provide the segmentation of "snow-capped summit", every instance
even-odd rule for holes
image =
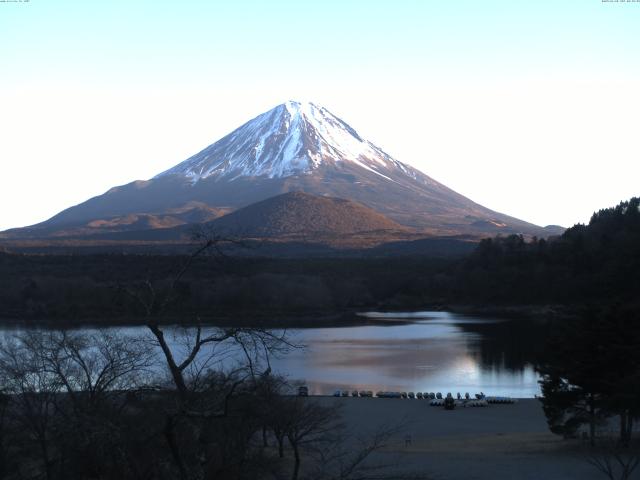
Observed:
[[[288,101],[256,117],[197,154],[174,167],[156,176],[179,175],[189,178],[192,182],[211,177],[231,180],[240,177],[258,177],[281,178],[299,174],[308,174],[324,163],[352,162],[367,170],[388,179],[388,171],[396,168],[407,172],[407,167],[394,160],[387,154],[363,138],[350,126],[325,108],[310,102]]]
[[[362,137],[345,122],[324,108],[313,103],[288,101],[256,117],[195,155],[149,180],[137,181],[117,187],[62,212],[36,227],[33,231],[79,228],[94,231],[100,226],[126,225],[130,229],[140,218],[150,225],[175,225],[199,219],[209,219],[285,193],[298,191],[317,196],[341,198],[357,202],[386,216],[396,223],[430,235],[493,235],[497,233],[526,233],[542,237],[548,235],[542,228],[485,208],[408,165],[396,160]],[[310,219],[318,203],[306,202]],[[381,116],[380,122],[389,121]]]

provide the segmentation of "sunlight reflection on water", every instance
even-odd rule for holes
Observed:
[[[404,313],[367,313],[366,318],[379,321],[379,325],[372,325],[338,328],[303,329],[294,332],[296,341],[308,345],[306,351],[297,351],[274,362],[274,367],[294,378],[304,379],[313,393],[326,394],[338,389],[416,391],[476,393],[482,391],[488,394],[532,397],[539,392],[538,377],[531,365],[523,365],[518,368],[508,368],[503,364],[486,364],[481,361],[482,334],[466,331],[464,325],[490,324],[504,321],[462,316],[445,312],[408,312]]]
[[[531,397],[539,393],[538,376],[529,362],[514,363],[509,361],[503,336],[492,338],[492,330],[482,330],[483,326],[500,326],[505,320],[464,316],[447,312],[408,312],[390,313],[370,312],[361,314],[372,323],[360,326],[297,329],[288,331],[294,343],[304,344],[306,348],[293,351],[287,355],[272,361],[273,372],[285,375],[290,379],[303,381],[309,386],[311,394],[329,394],[336,390],[370,390],[415,391],[475,393],[482,391],[491,395],[508,395],[516,397]],[[133,337],[151,337],[145,326],[131,327],[110,327]],[[167,337],[175,348],[180,346],[180,328],[167,330]],[[508,338],[509,343],[518,342],[526,344],[529,340],[515,330]],[[225,360],[217,365],[231,365],[235,352],[222,353]],[[4,327],[0,335],[8,336],[23,329]],[[84,328],[86,332],[96,331],[96,328]]]

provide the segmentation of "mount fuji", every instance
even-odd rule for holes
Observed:
[[[418,170],[395,159],[359,135],[353,128],[323,107],[310,103],[288,101],[254,118],[195,155],[146,181],[137,181],[110,189],[105,193],[63,211],[46,221],[33,226],[4,232],[2,236],[6,238],[63,237],[150,230],[211,221],[230,212],[284,193],[300,191],[311,195],[346,199],[361,204],[390,219],[395,224],[427,236],[469,235],[477,237],[506,233],[546,236],[556,232],[488,209],[441,184]]]

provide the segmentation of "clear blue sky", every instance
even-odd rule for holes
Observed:
[[[592,211],[640,193],[640,145],[640,3],[612,3],[599,0],[533,1],[224,1],[90,1],[34,0],[0,4],[0,229],[35,223],[120,183],[150,177],[193,154],[252,117],[290,98],[310,99],[326,106],[387,152],[486,206],[540,224],[585,222]]]

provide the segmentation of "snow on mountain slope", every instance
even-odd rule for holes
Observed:
[[[345,162],[351,162],[390,181],[389,171],[398,170],[415,178],[414,170],[395,160],[371,143],[360,137],[354,129],[324,108],[308,102],[288,101],[248,122],[220,140],[185,161],[155,177],[159,178],[169,175],[180,175],[188,178],[194,183],[210,177],[232,180],[239,177],[255,177],[282,178],[298,174],[310,174],[322,164]]]
[[[28,229],[20,229],[10,235],[49,235],[53,232],[69,233],[99,225],[111,226],[126,223],[131,218],[155,218],[154,222],[164,225],[172,222],[178,226],[186,221],[187,216],[175,212],[190,211],[192,205],[200,205],[207,209],[229,212],[284,193],[297,191],[318,196],[348,199],[368,207],[400,224],[430,235],[448,236],[457,235],[485,236],[500,233],[523,233],[543,237],[550,234],[540,227],[489,209],[454,191],[413,167],[398,161],[362,137],[349,125],[326,109],[315,104],[289,101],[256,117],[195,155],[146,181],[136,181],[117,187],[61,212],[50,219]]]

